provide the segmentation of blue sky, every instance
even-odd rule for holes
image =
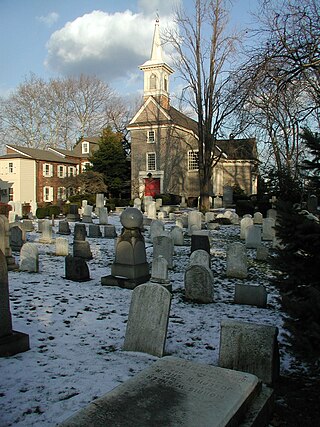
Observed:
[[[134,93],[138,88],[142,89],[142,78],[138,66],[149,58],[156,11],[160,14],[160,24],[164,26],[171,20],[172,5],[179,1],[186,7],[192,6],[192,0],[4,0],[0,0],[0,96],[5,96],[17,87],[32,72],[45,79],[82,74],[95,74],[124,95]],[[233,19],[236,23],[246,24],[251,17],[247,14],[256,4],[258,0],[234,0]]]

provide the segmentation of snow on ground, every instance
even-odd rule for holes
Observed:
[[[31,350],[11,357],[0,359],[0,426],[53,426],[64,420],[96,398],[104,394],[153,363],[157,358],[147,354],[122,351],[132,291],[115,287],[101,286],[100,277],[110,274],[110,266],[114,258],[114,239],[88,239],[94,257],[88,264],[92,281],[78,283],[64,279],[64,257],[54,256],[55,244],[47,245],[38,243],[40,267],[40,273],[9,272],[9,283],[13,329],[29,334]],[[175,247],[174,268],[169,273],[173,288],[173,293],[166,345],[167,354],[201,363],[217,365],[219,348],[220,323],[222,319],[229,318],[277,326],[279,330],[279,340],[282,372],[294,370],[294,361],[288,352],[283,325],[285,315],[281,312],[277,290],[270,282],[272,272],[267,263],[255,261],[255,250],[249,250],[249,276],[245,283],[266,285],[268,292],[268,305],[265,310],[254,306],[233,304],[234,286],[238,279],[228,279],[225,274],[227,244],[241,239],[239,226],[221,226],[219,230],[214,231],[211,244],[212,268],[215,279],[215,302],[211,304],[198,304],[184,301],[184,275],[190,252],[190,238],[185,237],[187,246]],[[152,243],[146,226],[145,235],[148,261],[152,262]],[[118,214],[111,214],[108,222],[115,225],[119,235],[121,228]],[[28,241],[38,242],[39,233],[27,233]],[[173,226],[174,222],[166,222],[166,230]],[[68,237],[72,255],[72,234]],[[19,253],[14,252],[15,259],[19,262]]]

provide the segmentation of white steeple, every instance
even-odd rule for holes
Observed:
[[[159,25],[159,21],[157,18],[155,25],[154,33],[151,52],[151,58],[139,67],[144,73],[144,95],[145,99],[151,96],[155,97],[160,104],[166,108],[169,108],[169,77],[173,72],[170,66],[163,61],[163,51],[161,43]]]

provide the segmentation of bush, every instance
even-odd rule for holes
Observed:
[[[49,217],[51,218],[53,214],[55,218],[56,217],[60,214],[60,207],[55,205],[45,205],[47,206],[38,207],[36,211],[36,217],[39,219],[44,219],[45,217]]]
[[[252,216],[254,215],[255,207],[255,203],[250,200],[245,200],[241,199],[243,200],[238,200],[236,203],[236,213],[241,217],[246,214],[251,214]]]
[[[36,211],[36,217],[39,219],[44,219],[47,215],[48,217],[48,212],[47,207],[38,207]]]

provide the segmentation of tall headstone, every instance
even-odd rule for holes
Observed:
[[[253,225],[253,219],[250,217],[243,217],[240,222],[240,239],[245,239],[246,237],[246,232],[248,227],[252,225]]]
[[[79,221],[80,219],[79,209],[77,204],[70,204],[69,207],[69,212],[67,215],[67,221],[74,222]]]
[[[152,262],[151,277],[150,281],[153,282],[159,283],[163,285],[170,291],[172,290],[172,287],[168,278],[168,263],[166,259],[162,256],[161,255],[155,258],[154,258]]]
[[[39,256],[38,249],[35,243],[30,243],[26,242],[22,247],[20,253],[20,259],[19,270],[22,271],[32,272],[36,273],[39,272]]]
[[[6,259],[7,264],[7,268],[9,271],[14,270],[16,270],[18,267],[13,256],[12,255],[12,251],[10,245],[10,228],[8,218],[4,215],[0,215],[0,249],[4,255]]]
[[[151,241],[153,238],[161,235],[164,234],[164,225],[162,221],[154,219],[151,223],[150,226],[150,232],[149,230],[150,236]]]
[[[56,256],[67,256],[69,253],[68,239],[62,237],[58,237],[55,241],[55,252]]]
[[[40,243],[49,244],[53,242],[52,235],[52,225],[50,220],[46,219],[45,219],[42,224],[42,234],[39,240]]]
[[[88,266],[86,262],[83,258],[79,257],[76,257],[69,255],[65,257],[65,277],[67,280],[71,280],[76,282],[80,282],[89,281],[90,279],[90,275]]]
[[[102,193],[97,193],[96,196],[96,211],[99,216],[100,213],[100,209],[104,207],[104,194]]]
[[[202,249],[208,252],[209,256],[210,254],[210,243],[208,231],[204,232],[200,232],[196,231],[198,232],[193,233],[191,237],[191,253],[195,251],[195,250]]]
[[[184,234],[182,228],[181,228],[178,226],[174,226],[170,231],[170,235],[173,241],[175,247],[176,246],[183,246],[184,244]]]
[[[207,267],[203,265],[195,264],[191,264],[186,270],[184,279],[185,291],[185,295],[186,299],[196,302],[201,303],[212,303],[214,300],[214,289],[213,285],[214,281],[212,271]]]
[[[77,241],[85,241],[86,239],[87,231],[86,233],[86,228],[85,224],[75,224],[74,231],[74,240]]]
[[[59,221],[58,226],[58,232],[56,233],[63,235],[70,235],[71,233],[71,232],[68,221],[64,220],[63,221]]]
[[[154,201],[150,201],[147,205],[147,209],[146,214],[147,212],[147,217],[150,219],[156,219],[157,217],[156,202]]]
[[[128,351],[144,352],[158,357],[162,357],[164,353],[171,301],[171,293],[161,285],[149,283],[138,286],[133,290],[128,319],[123,350]]]
[[[160,236],[156,236],[153,240],[153,257],[156,258],[161,255],[162,256],[167,260],[168,264],[168,268],[171,269],[173,268],[173,262],[174,246],[172,238],[169,236],[162,235]]]
[[[15,331],[12,328],[12,319],[10,309],[9,293],[8,272],[6,259],[2,251],[0,249],[0,357],[5,357],[15,355],[15,354],[29,350],[29,337],[27,334]]]
[[[248,272],[248,264],[246,250],[245,246],[242,243],[236,242],[230,244],[227,249],[226,274],[228,278],[230,277],[242,279],[247,278]]]
[[[233,203],[233,188],[230,186],[224,186],[223,189],[223,206],[226,207],[230,207]]]
[[[107,208],[103,207],[99,209],[99,224],[102,225],[107,225],[108,223],[108,212]]]
[[[188,214],[188,232],[190,236],[195,230],[201,230],[202,226],[202,213],[198,211],[190,211]]]
[[[140,210],[133,208],[127,208],[121,213],[120,220],[123,227],[121,235],[117,239],[115,254],[115,260],[111,267],[111,275],[100,278],[102,285],[118,286],[133,289],[139,284],[147,282],[150,278],[149,265],[147,262],[145,243],[144,239],[141,233],[141,229],[143,222],[143,216]]]
[[[26,240],[26,235],[21,225],[14,225],[17,223],[12,223],[14,224],[10,228],[10,246],[12,251],[20,251],[22,247]]]
[[[310,213],[317,213],[318,205],[318,199],[316,195],[309,195],[308,197],[307,204],[307,208]]]
[[[275,219],[271,218],[273,217],[268,217],[263,220],[262,231],[262,239],[268,241],[273,241],[275,236]]]
[[[89,205],[86,205],[83,207],[82,222],[87,223],[92,223],[92,216],[93,206]]]
[[[246,228],[245,236],[245,244],[246,248],[251,249],[257,249],[261,244],[261,227],[258,225],[251,225]]]
[[[279,378],[279,355],[277,338],[278,332],[278,328],[273,326],[246,322],[242,322],[228,319],[221,322],[219,361],[219,366],[225,368],[237,370],[237,371],[248,372],[255,375],[265,383],[271,385]]]

